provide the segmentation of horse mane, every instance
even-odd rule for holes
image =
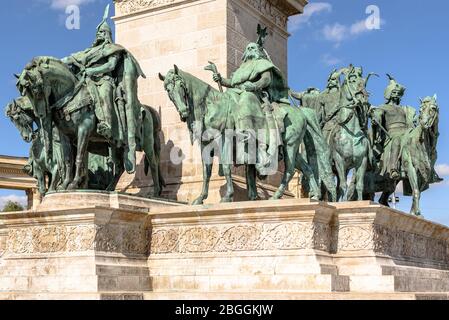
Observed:
[[[39,67],[44,68],[48,68],[51,62],[51,64],[52,64],[57,68],[64,72],[67,76],[71,77],[71,80],[74,82],[78,81],[66,64],[59,59],[55,57],[49,56],[39,56],[32,59],[31,62],[26,65],[25,69],[28,70]]]
[[[187,72],[178,69],[178,75],[173,68],[172,70],[168,71],[167,78],[168,81],[173,81],[176,76],[181,77],[186,85],[186,89],[189,93],[189,98],[188,105],[191,114],[193,111],[194,118],[189,117],[188,122],[188,127],[192,134],[193,128],[192,126],[195,120],[196,121],[203,123],[207,110],[206,100],[209,94],[212,93],[219,92],[209,84]],[[201,91],[202,99],[198,104],[198,101],[194,102],[192,96]],[[192,83],[201,88],[197,92],[193,92]]]

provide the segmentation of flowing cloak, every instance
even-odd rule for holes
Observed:
[[[238,128],[243,119],[248,119],[253,125],[255,129],[265,128],[265,117],[261,108],[261,99],[258,93],[243,91],[240,87],[246,82],[255,82],[261,79],[262,74],[268,71],[271,72],[272,80],[270,84],[264,91],[268,93],[270,102],[289,103],[288,96],[288,91],[286,87],[284,79],[280,70],[269,60],[262,58],[249,60],[243,63],[231,76],[231,83],[232,87],[225,92],[237,103],[238,107],[234,115],[235,122]],[[285,116],[285,112],[276,112],[276,118]],[[245,97],[244,102],[244,106],[239,105],[244,95]]]
[[[321,106],[320,112],[318,115],[318,119],[321,126],[324,137],[326,141],[330,146],[331,143],[331,135],[336,126],[338,125],[336,119],[336,114],[339,108],[340,96],[340,90],[333,91],[331,92],[327,89],[321,93],[319,97],[320,106]],[[328,116],[331,118],[327,120]]]
[[[270,85],[266,90],[270,97],[270,101],[275,102],[284,102],[288,101],[288,92],[286,87],[284,78],[281,71],[270,61],[262,58],[263,59],[251,60],[243,63],[233,74],[231,78],[231,83],[233,87],[238,87],[242,84],[246,82],[254,82],[258,81],[263,73],[270,71],[272,75],[272,81]],[[286,101],[282,100],[286,98]]]
[[[124,114],[125,120],[119,111],[117,105],[115,108],[115,120],[117,124],[113,126],[113,139],[123,143],[125,147],[125,168],[128,173],[134,173],[136,169],[136,152],[140,147],[142,127],[142,123],[141,106],[138,99],[137,92],[137,80],[140,76],[146,78],[139,64],[133,55],[123,47],[117,44],[111,43],[105,43],[105,44],[76,53],[71,56],[86,68],[93,67],[100,63],[104,62],[112,56],[118,56],[119,60],[115,69],[111,74],[115,81],[115,86],[121,86],[124,92],[125,106]],[[122,122],[124,126],[119,125]]]
[[[375,152],[380,155],[379,163],[380,173],[382,175],[389,173],[391,169],[389,165],[389,161],[391,152],[392,142],[395,139],[401,139],[401,150],[407,142],[406,138],[415,127],[416,110],[412,107],[405,106],[397,108],[406,114],[406,127],[402,130],[389,131],[390,139],[380,128],[377,123],[381,124],[386,129],[386,120],[384,114],[384,105],[374,109],[373,117],[374,121],[372,121],[374,145]]]

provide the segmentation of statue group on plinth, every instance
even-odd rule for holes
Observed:
[[[155,110],[140,103],[137,96],[137,78],[145,76],[137,61],[129,51],[113,42],[111,29],[107,22],[109,10],[108,5],[103,19],[97,28],[96,39],[90,48],[62,59],[44,56],[34,58],[17,77],[17,88],[22,96],[8,105],[7,114],[20,132],[24,140],[32,144],[26,171],[37,179],[40,193],[44,194],[48,191],[86,189],[93,188],[114,191],[123,172],[134,173],[136,169],[136,151],[145,151],[145,172],[151,171],[154,181],[154,196],[160,196],[164,183],[160,167],[160,148],[159,133],[161,129],[159,116]]]
[[[258,200],[256,181],[277,172],[281,161],[284,169],[281,184],[271,199],[282,198],[297,169],[302,173],[303,186],[312,199],[330,201],[373,200],[376,192],[383,192],[379,202],[385,205],[401,180],[404,184],[404,194],[413,196],[412,214],[420,215],[419,196],[432,183],[441,181],[434,168],[437,157],[438,121],[439,111],[436,96],[423,98],[418,115],[414,108],[400,105],[406,89],[389,75],[390,82],[385,92],[385,104],[377,107],[370,105],[367,85],[372,73],[365,77],[361,67],[350,66],[330,72],[325,90],[310,88],[303,92],[290,90],[282,73],[264,47],[268,35],[267,28],[257,27],[258,40],[247,45],[240,65],[230,78],[224,77],[211,62],[204,68],[213,72],[212,78],[218,85],[218,89],[175,66],[166,75],[158,74],[170,99],[187,125],[193,141],[197,140],[201,147],[204,178],[202,192],[192,204],[202,204],[208,196],[214,156],[219,158],[219,174],[226,178],[226,192],[222,199],[223,203],[233,201],[232,167],[245,166],[248,200]],[[7,106],[7,114],[16,126],[24,140],[31,143],[29,162],[25,169],[38,180],[39,189],[42,194],[51,191],[86,189],[115,190],[120,177],[126,171],[133,174],[136,170],[136,151],[144,151],[146,173],[150,168],[154,183],[154,196],[160,196],[164,183],[160,167],[160,118],[155,110],[140,103],[138,97],[137,78],[146,76],[130,51],[113,42],[111,29],[107,22],[109,7],[97,29],[95,42],[90,48],[62,59],[45,56],[34,58],[17,77],[17,87],[21,96]],[[354,174],[348,183],[348,174],[352,169]]]

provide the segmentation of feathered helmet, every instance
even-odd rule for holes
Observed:
[[[386,100],[390,100],[393,91],[398,91],[401,97],[404,95],[406,88],[398,83],[391,75],[387,74],[388,78],[389,78],[390,82],[385,91],[384,96]]]
[[[335,80],[339,79],[339,78],[341,74],[337,69],[334,69],[330,74],[328,78],[328,82],[332,81],[330,80]]]
[[[348,71],[347,77],[349,78],[353,76],[358,77],[356,78],[361,78],[363,75],[363,68],[361,67],[355,67],[354,65],[350,64]]]
[[[263,54],[264,58],[265,58],[271,61],[271,58],[268,53],[265,49],[264,46],[266,38],[268,35],[267,27],[265,27],[263,28],[259,23],[257,26],[257,30],[258,38],[256,42],[256,43],[258,46],[261,53]]]
[[[109,38],[110,42],[112,42],[112,30],[109,25],[107,21],[109,15],[109,11],[110,5],[108,4],[105,9],[104,15],[102,20],[98,26],[97,27],[97,33],[101,31],[106,32]]]

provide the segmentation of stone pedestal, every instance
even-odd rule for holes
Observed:
[[[137,198],[124,195],[92,192],[66,193],[47,195],[37,211],[0,214],[0,299],[107,299],[112,294],[112,298],[143,299],[143,293],[151,291],[151,280],[147,263],[149,238],[148,213],[151,207],[166,206],[174,206],[175,204]]]
[[[430,299],[447,299],[449,290],[449,228],[369,202],[329,204],[303,200],[260,201],[200,206],[190,206],[174,203],[143,199],[119,194],[76,192],[48,195],[36,212],[0,214],[0,299]]]
[[[212,73],[203,69],[211,61],[216,64],[221,74],[228,77],[239,66],[246,45],[257,40],[257,24],[260,23],[268,27],[269,33],[266,43],[266,48],[274,63],[287,75],[287,21],[289,16],[301,13],[307,1],[301,0],[177,0],[157,1],[115,0],[116,15],[115,19],[116,31],[116,42],[124,46],[135,55],[147,77],[139,81],[139,98],[142,103],[150,105],[160,111],[162,123],[162,169],[167,185],[163,195],[171,199],[190,202],[198,196],[201,189],[202,173],[200,152],[197,146],[192,147],[186,125],[180,121],[180,116],[169,99],[158,76],[158,72],[165,74],[176,64],[182,69],[211,84],[217,86],[212,80]],[[150,179],[143,174],[143,164],[133,176],[125,175],[119,186],[121,190],[136,193],[150,193]],[[224,179],[218,176],[218,169],[215,165],[207,203],[218,203],[223,192]],[[273,186],[279,186],[280,175],[277,174],[262,182],[260,196],[265,199],[273,193]],[[236,170],[236,199],[247,199],[246,191],[239,181],[246,181],[241,170]],[[179,163],[174,163],[169,159],[172,152],[177,154],[178,149],[185,158]],[[294,196],[291,192],[286,196]]]

